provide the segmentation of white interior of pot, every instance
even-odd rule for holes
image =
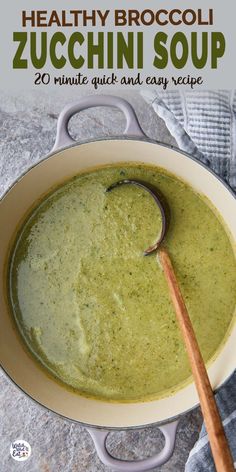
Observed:
[[[88,424],[110,427],[129,427],[164,421],[182,413],[195,405],[198,401],[194,385],[191,384],[169,397],[154,401],[143,403],[123,404],[103,402],[85,398],[64,388],[47,375],[29,355],[23,347],[10,316],[6,298],[6,256],[12,236],[23,217],[32,205],[36,201],[52,187],[80,172],[95,166],[126,161],[143,162],[157,165],[164,168],[178,176],[187,182],[199,192],[206,195],[217,208],[224,220],[232,236],[232,240],[236,242],[236,201],[234,197],[220,181],[204,168],[194,161],[174,150],[155,144],[129,140],[106,140],[80,145],[59,152],[32,169],[14,186],[1,202],[0,209],[1,244],[0,249],[0,275],[1,279],[0,292],[1,305],[0,316],[1,321],[0,338],[0,357],[2,366],[13,380],[28,394],[43,405],[66,417]],[[236,326],[234,326],[229,337],[215,360],[210,366],[208,371],[214,388],[223,383],[230,375],[235,367]]]

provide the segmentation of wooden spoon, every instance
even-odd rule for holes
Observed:
[[[176,315],[186,348],[199,398],[200,404],[208,435],[212,453],[214,460],[217,472],[235,472],[233,460],[225,434],[221,419],[214,396],[206,369],[193,328],[183,297],[181,293],[169,255],[166,249],[160,247],[158,254],[165,275],[173,305],[175,309]]]
[[[154,199],[160,211],[162,223],[161,231],[156,243],[148,248],[144,252],[145,256],[151,254],[157,250],[158,254],[166,279],[169,289],[171,299],[175,309],[176,315],[186,348],[192,372],[199,398],[200,404],[208,435],[215,466],[217,472],[233,472],[235,471],[232,457],[225,434],[221,419],[211,386],[207,372],[199,347],[193,327],[182,295],[175,274],[170,258],[166,249],[162,248],[161,245],[168,229],[168,222],[170,218],[170,210],[165,199],[157,189],[148,183],[138,180],[132,179],[126,179],[113,183],[106,191],[108,192],[125,184],[131,184],[140,187],[149,192]]]

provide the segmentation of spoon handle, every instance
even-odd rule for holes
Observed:
[[[212,453],[214,460],[217,472],[235,472],[233,461],[220,416],[211,386],[207,372],[198,344],[194,330],[184,301],[178,283],[170,258],[166,249],[160,248],[158,253],[168,286],[172,302],[174,306],[177,318],[185,344],[195,383],[198,393],[200,404],[208,435]]]

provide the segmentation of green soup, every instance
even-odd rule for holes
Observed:
[[[60,381],[84,395],[119,401],[131,401],[158,398],[179,388],[189,379],[190,370],[186,354],[170,300],[164,275],[155,255],[144,257],[142,252],[156,240],[161,228],[160,214],[154,200],[145,190],[132,186],[123,186],[106,194],[105,189],[114,182],[123,178],[141,179],[154,185],[165,195],[171,209],[171,222],[165,243],[171,256],[205,361],[212,358],[225,338],[232,320],[236,302],[236,262],[229,238],[218,216],[203,198],[194,192],[191,187],[160,169],[144,165],[109,166],[76,176],[45,198],[27,220],[17,237],[11,259],[9,274],[9,292],[13,313],[21,334],[29,349],[41,364]]]

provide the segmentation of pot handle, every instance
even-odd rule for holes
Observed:
[[[74,143],[75,141],[70,135],[68,129],[68,124],[71,117],[77,113],[92,107],[104,106],[115,107],[119,108],[124,113],[126,120],[126,127],[123,134],[127,136],[133,136],[147,138],[140,126],[135,112],[132,106],[125,100],[119,97],[107,95],[91,95],[80,99],[77,103],[73,103],[68,105],[63,109],[58,118],[56,139],[52,151],[54,151],[60,148],[68,146]]]
[[[113,471],[122,472],[143,472],[154,468],[162,465],[168,461],[172,454],[174,449],[177,428],[179,420],[175,421],[159,427],[160,431],[164,434],[165,440],[165,444],[163,449],[157,454],[149,458],[145,459],[130,461],[114,458],[108,451],[106,447],[106,442],[108,435],[110,431],[105,430],[101,430],[93,428],[86,428],[93,440],[97,454],[100,459],[104,465],[110,467]]]

